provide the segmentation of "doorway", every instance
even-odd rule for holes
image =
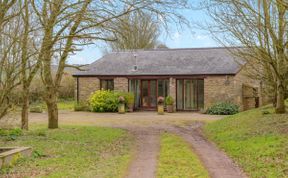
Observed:
[[[147,109],[151,108],[156,108],[157,104],[157,80],[141,80],[141,101],[142,107]]]

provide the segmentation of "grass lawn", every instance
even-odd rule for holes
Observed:
[[[234,160],[240,164],[247,174],[251,177],[275,178],[288,177],[288,114],[277,115],[273,113],[273,109],[269,106],[240,113],[206,125],[204,131],[209,138],[218,144],[220,148],[224,149]],[[272,114],[263,114],[262,111],[268,111]]]
[[[131,156],[131,152],[133,139],[124,131],[120,129],[105,128],[72,126],[65,126],[60,129],[48,130],[43,126],[33,126],[31,130],[18,137],[13,141],[6,141],[11,140],[8,136],[0,137],[0,145],[10,146],[14,145],[21,146],[28,146],[33,147],[33,157],[20,160],[14,167],[1,170],[0,177],[4,176],[27,177],[99,177],[109,177],[113,178],[122,177],[126,172]]]
[[[202,178],[209,177],[208,173],[201,163],[197,156],[193,153],[191,148],[189,146],[181,137],[166,133],[161,136],[161,146],[158,165],[157,176],[159,178],[195,178],[197,177]]]
[[[57,104],[59,110],[72,110],[70,111],[74,110],[75,102],[73,99],[69,99],[63,100],[65,99],[60,99]],[[47,106],[46,106],[45,102],[35,102],[37,103],[32,103],[31,106],[32,107],[38,106],[42,107],[43,110],[47,110]]]

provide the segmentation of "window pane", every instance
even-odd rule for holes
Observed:
[[[194,91],[193,93],[194,86],[193,88],[193,81],[191,80],[184,80],[184,87],[185,85],[184,94],[185,101],[184,104],[184,109],[189,110],[193,109]]]
[[[104,80],[100,80],[100,83],[101,89],[106,90],[114,90],[114,80],[112,79],[106,80],[108,79],[102,79]]]
[[[135,108],[139,108],[140,106],[140,80],[132,79],[133,80],[129,80],[129,92],[133,93],[134,94],[135,102],[134,100],[135,106]]]
[[[114,81],[112,80],[107,80],[107,90],[114,90]]]
[[[167,97],[169,94],[169,80],[158,80],[158,97],[160,96]]]
[[[156,107],[157,105],[157,91],[156,93],[157,89],[156,84],[156,80],[151,80],[150,83],[150,107]]]
[[[140,80],[135,80],[135,105],[136,107],[140,107],[140,99],[141,101],[140,92],[141,94],[140,89]]]
[[[162,80],[158,80],[158,98],[160,96],[164,97],[165,96],[164,91],[164,81]]]
[[[106,80],[101,80],[101,85],[100,83],[101,86],[102,91],[103,90],[107,90],[107,84]]]
[[[143,107],[147,107],[149,106],[149,102],[148,89],[148,81],[142,81],[142,105]]]
[[[165,93],[165,97],[169,95],[169,80],[165,80],[165,86],[164,84],[165,88],[164,89]]]
[[[177,104],[177,109],[181,109],[179,110],[183,109],[183,80],[177,80],[177,101],[176,106]]]
[[[199,80],[197,81],[198,83],[198,108],[201,109],[199,108],[204,108],[204,80]]]

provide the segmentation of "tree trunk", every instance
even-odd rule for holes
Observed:
[[[56,97],[53,97],[53,99],[49,101],[46,101],[47,106],[48,110],[48,128],[50,129],[54,129],[58,128],[58,112],[57,101]]]
[[[24,94],[23,95],[22,113],[21,114],[21,129],[26,130],[30,129],[29,128],[28,123],[29,123],[28,119],[29,105],[29,95],[28,93],[30,92],[23,91]]]
[[[279,80],[277,83],[277,100],[275,112],[278,114],[282,114],[286,112],[285,107],[284,93],[285,91],[283,86],[281,82]]]

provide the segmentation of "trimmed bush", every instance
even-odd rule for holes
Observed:
[[[119,93],[108,90],[98,90],[92,94],[89,100],[89,104],[93,112],[116,112],[118,111],[119,99],[118,101],[119,95]]]
[[[216,115],[231,115],[235,114],[239,112],[239,106],[235,105],[237,104],[222,102],[224,103],[218,103],[214,105],[209,108],[208,107],[207,114]]]
[[[123,92],[114,91],[106,90],[97,90],[97,91],[93,93],[90,97],[88,101],[90,108],[91,111],[94,112],[116,112],[118,111],[118,107],[120,103],[119,97],[120,98],[121,96],[121,102],[124,102],[121,104],[125,104],[127,110],[127,105],[133,103],[134,103],[134,97],[133,93]]]

